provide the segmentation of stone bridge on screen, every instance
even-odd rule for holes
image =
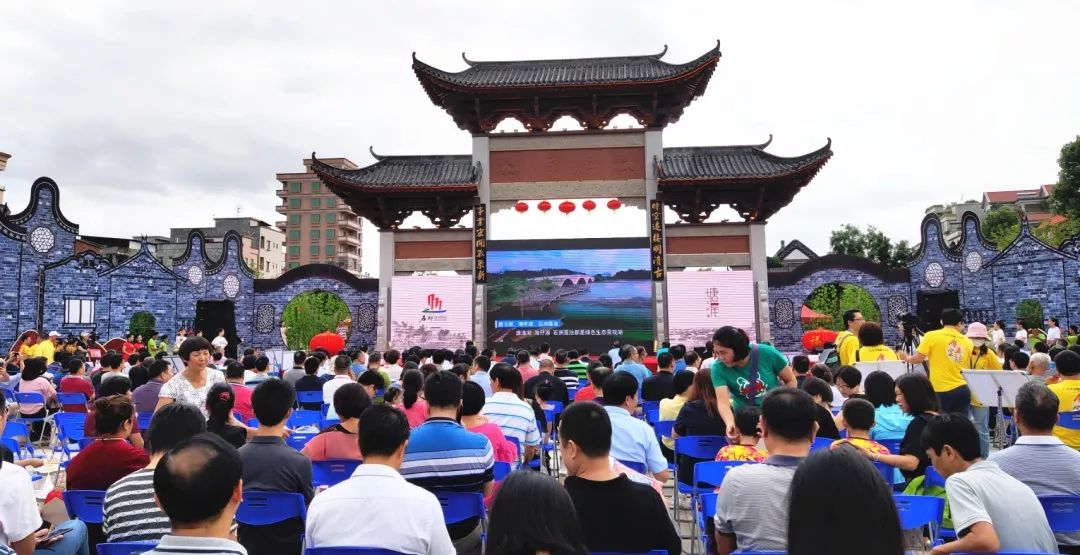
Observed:
[[[586,285],[595,281],[594,277],[583,274],[565,274],[561,275],[545,276],[529,278],[529,281],[540,282],[547,280],[563,287],[567,287],[577,285]]]

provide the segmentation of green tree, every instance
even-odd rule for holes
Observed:
[[[1054,247],[1058,247],[1065,241],[1079,234],[1080,234],[1080,218],[1070,218],[1062,222],[1050,225],[1048,221],[1032,230],[1032,234],[1045,243]]]
[[[1058,161],[1059,169],[1058,181],[1051,195],[1051,204],[1055,213],[1073,218],[1080,217],[1080,136],[1062,147]]]
[[[915,250],[912,248],[907,240],[901,240],[893,246],[891,266],[900,268],[906,266],[914,256]]]
[[[1043,309],[1039,301],[1032,299],[1027,299],[1019,302],[1016,308],[1016,316],[1017,320],[1021,321],[1026,328],[1041,327],[1045,319]]]
[[[882,265],[891,266],[893,261],[893,248],[890,239],[883,232],[871,225],[863,236],[863,240],[865,248],[866,257]]]
[[[849,224],[844,224],[840,229],[832,231],[830,235],[830,248],[832,253],[846,255],[864,257],[866,254],[866,239],[861,230],[856,226]]]
[[[767,259],[767,268],[782,268],[783,266],[781,259],[775,256],[768,256]]]
[[[155,329],[156,323],[156,318],[152,313],[143,311],[133,313],[129,323],[129,333],[137,335],[142,335],[144,342],[149,340],[149,332]]]
[[[873,297],[864,289],[856,285],[835,283],[829,283],[821,286],[814,290],[807,298],[804,304],[812,310],[830,317],[830,321],[824,325],[829,329],[838,331],[844,329],[843,322],[843,314],[846,310],[853,309],[859,310],[867,321],[880,321],[880,311]]]
[[[350,317],[350,311],[347,305],[341,298],[334,294],[326,291],[317,290],[302,293],[293,298],[286,306],[282,314],[282,320],[287,327],[288,348],[293,349],[307,349],[311,338],[320,333],[328,331],[335,331],[340,322]]]
[[[1019,215],[1015,209],[1007,206],[994,206],[985,216],[982,220],[981,227],[982,232],[985,237],[996,244],[999,251],[1005,249],[1020,233],[1020,222]]]

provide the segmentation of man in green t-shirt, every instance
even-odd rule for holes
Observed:
[[[719,412],[725,422],[728,437],[737,438],[739,433],[734,424],[733,410],[749,405],[758,405],[768,391],[781,386],[796,387],[797,383],[792,369],[784,355],[771,346],[759,344],[752,347],[747,336],[741,329],[729,326],[718,329],[713,338],[713,354],[715,358],[711,371],[711,376],[717,399]],[[755,370],[751,365],[756,349],[756,383],[750,384],[750,376]]]

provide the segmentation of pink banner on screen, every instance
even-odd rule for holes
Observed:
[[[391,288],[391,345],[397,349],[406,349],[413,346],[454,349],[463,347],[466,340],[472,339],[472,275],[458,276],[393,276]]]
[[[669,272],[667,276],[669,341],[673,344],[681,343],[690,348],[703,345],[711,338],[717,328],[727,325],[735,326],[744,329],[751,340],[755,339],[755,316],[752,271],[686,272]]]

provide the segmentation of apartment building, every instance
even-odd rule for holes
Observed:
[[[320,263],[333,264],[357,275],[361,274],[361,222],[354,212],[322,184],[310,168],[311,159],[303,159],[304,171],[297,173],[278,173],[275,178],[282,184],[276,195],[282,200],[276,210],[287,219],[277,222],[277,227],[284,230],[286,250],[285,257],[286,270],[306,264]],[[357,165],[346,158],[319,159],[320,161],[342,169],[358,169]]]

